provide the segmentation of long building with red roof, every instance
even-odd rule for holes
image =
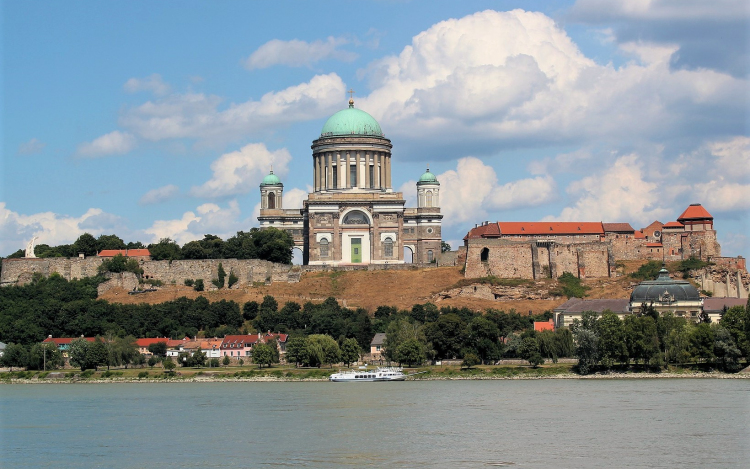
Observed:
[[[640,230],[636,230],[627,222],[486,222],[477,225],[464,236],[465,273],[466,277],[481,277],[491,275],[508,278],[555,278],[567,271],[581,278],[590,277],[610,277],[616,275],[615,260],[651,259],[658,260],[680,260],[692,257],[706,260],[721,255],[711,214],[699,204],[691,204],[676,220],[665,223],[657,221]]]

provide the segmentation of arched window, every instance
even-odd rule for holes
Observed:
[[[428,191],[426,195],[426,207],[431,207],[433,206],[433,202],[432,191]]]
[[[384,257],[393,257],[393,241],[390,237],[385,239],[383,244],[384,246]]]
[[[321,239],[319,243],[320,249],[320,257],[329,257],[329,244],[328,239],[325,238]]]
[[[349,224],[369,224],[369,219],[364,213],[360,211],[355,210],[348,213],[343,219],[342,224],[348,225]]]
[[[273,192],[269,192],[268,195],[268,199],[267,208],[270,209],[275,209],[275,195]]]
[[[489,249],[487,248],[483,248],[481,252],[480,257],[481,262],[488,262],[489,256]]]
[[[432,250],[428,250],[427,253],[427,259],[428,263],[432,263],[434,260],[434,254]]]

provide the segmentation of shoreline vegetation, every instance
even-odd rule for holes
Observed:
[[[29,371],[0,372],[0,384],[95,384],[118,383],[193,383],[216,382],[323,382],[339,368],[267,368],[261,370],[250,368],[235,370],[225,368],[215,371],[204,368],[189,368],[170,373],[159,369],[123,369],[95,372],[91,370],[84,372],[66,370],[49,372]],[[728,373],[711,369],[704,370],[692,368],[671,367],[667,370],[658,372],[637,369],[600,371],[592,374],[582,375],[575,373],[570,364],[558,364],[534,368],[530,366],[491,366],[463,369],[457,366],[416,368],[409,369],[409,372],[422,372],[407,380],[422,381],[466,380],[524,380],[547,379],[741,379],[750,379],[750,372]]]

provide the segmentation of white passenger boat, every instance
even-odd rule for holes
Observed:
[[[401,368],[389,367],[380,367],[372,370],[352,370],[340,371],[330,375],[329,380],[336,382],[362,382],[385,381],[404,381],[409,375],[404,374]]]

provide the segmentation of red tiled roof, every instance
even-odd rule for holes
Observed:
[[[490,223],[486,225],[480,225],[469,231],[464,239],[471,238],[496,237],[500,235],[499,227],[497,223]]]
[[[663,225],[663,228],[684,228],[684,226],[682,223],[675,221],[671,222],[669,222]]]
[[[645,234],[641,231],[635,231],[634,234],[634,238],[637,239],[644,239],[646,238]]]
[[[663,244],[661,243],[648,243],[647,242],[646,247],[663,247]]]
[[[685,220],[705,219],[709,219],[713,220],[712,215],[700,204],[691,204],[677,219],[678,221]]]
[[[538,332],[546,330],[549,330],[554,331],[554,325],[552,321],[551,320],[549,321],[540,322],[536,321],[534,323],[534,330]]]
[[[636,230],[628,223],[602,223],[603,228],[605,232],[625,232],[632,233]]]
[[[128,257],[141,257],[150,256],[150,253],[148,249],[125,249],[123,250],[103,250],[97,254],[100,257],[113,257],[119,254]]]
[[[57,338],[47,337],[42,343],[54,343],[57,345],[70,344],[74,340],[78,339],[81,337],[67,338]],[[92,337],[83,337],[89,342],[94,342],[96,338]]]
[[[135,343],[139,347],[147,347],[152,344],[160,342],[169,343],[170,339],[165,337],[161,338],[143,338],[137,339]]]
[[[469,238],[487,238],[503,236],[525,235],[534,236],[559,235],[580,235],[593,234],[604,235],[604,229],[601,222],[499,222],[477,227],[471,230],[467,236]]]

